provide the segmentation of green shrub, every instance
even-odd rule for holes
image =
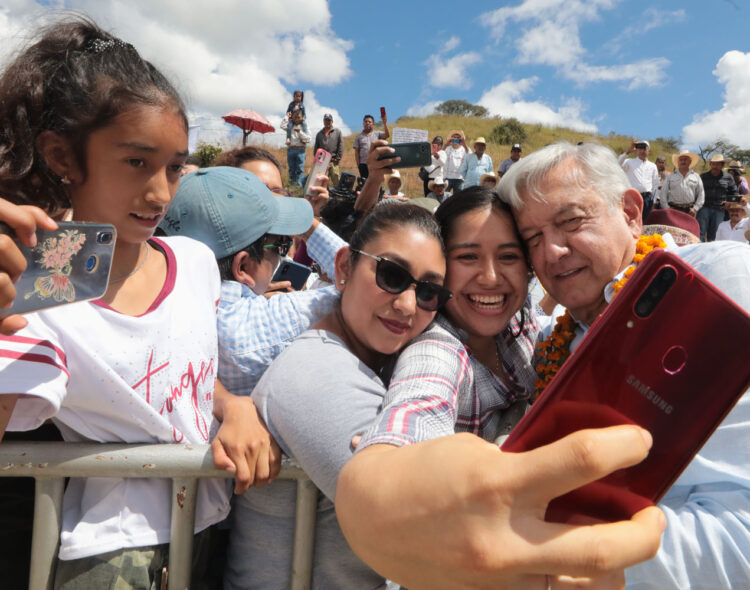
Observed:
[[[524,142],[527,138],[527,132],[525,127],[515,118],[510,118],[502,120],[491,132],[488,140],[500,144],[509,145]]]

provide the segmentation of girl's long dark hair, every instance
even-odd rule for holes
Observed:
[[[91,21],[82,17],[74,17],[54,24],[42,30],[38,39],[19,54],[0,76],[0,195],[19,204],[34,204],[50,212],[70,206],[67,191],[36,151],[35,142],[40,132],[50,130],[68,138],[80,169],[86,175],[86,144],[88,136],[97,129],[105,126],[120,114],[138,105],[163,105],[174,109],[182,115],[187,131],[187,119],[181,98],[170,82],[150,63],[142,58],[133,46],[104,31]]]

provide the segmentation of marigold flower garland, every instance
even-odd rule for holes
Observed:
[[[570,345],[575,336],[576,322],[567,310],[565,314],[558,317],[555,325],[549,337],[545,340],[537,344],[536,354],[539,358],[539,362],[535,368],[539,378],[535,381],[536,397],[540,395],[571,354]],[[619,293],[640,262],[644,259],[647,254],[656,249],[666,248],[666,244],[659,234],[641,236],[636,243],[636,252],[633,259],[633,263],[626,269],[622,278],[613,284],[614,297]]]

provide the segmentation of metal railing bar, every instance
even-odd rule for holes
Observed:
[[[195,514],[198,480],[194,478],[175,478],[172,482],[171,532],[170,537],[168,577],[168,590],[185,590],[189,588],[190,584]]]
[[[312,573],[312,565],[318,497],[318,490],[311,480],[298,480],[297,485],[296,510],[290,590],[307,590],[311,589]]]
[[[169,444],[70,443],[51,442],[1,442],[0,447],[0,476],[41,477],[122,477],[171,478],[181,477],[194,478],[210,477],[217,478],[232,478],[233,474],[227,471],[215,469],[209,445]],[[279,479],[307,479],[307,475],[297,464],[284,458]]]
[[[55,566],[57,558],[57,549],[59,544],[62,514],[62,502],[64,486],[64,480],[61,476],[53,478],[36,478],[35,485],[35,499],[29,586],[29,590],[51,590],[53,586]]]
[[[232,473],[214,468],[210,445],[29,442],[0,442],[0,477],[35,477],[36,485],[30,583],[29,590],[52,590],[61,526],[62,500],[65,477],[163,478],[173,480],[172,528],[170,542],[170,569],[167,583],[170,590],[183,590],[189,587],[198,478],[232,478]],[[302,469],[294,461],[284,458],[278,479],[297,479],[298,487],[291,581],[291,590],[309,590],[311,583],[318,490]]]

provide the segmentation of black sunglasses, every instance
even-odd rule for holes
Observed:
[[[290,249],[293,243],[292,237],[284,236],[269,236],[268,239],[273,239],[274,241],[263,245],[263,249],[275,249],[280,256],[286,256]]]
[[[379,288],[391,294],[401,294],[413,284],[415,285],[415,293],[417,306],[426,311],[436,311],[444,305],[452,296],[451,291],[444,287],[433,282],[417,280],[401,265],[386,258],[374,255],[355,249],[351,249],[352,252],[372,258],[377,261],[375,275],[376,283]]]

